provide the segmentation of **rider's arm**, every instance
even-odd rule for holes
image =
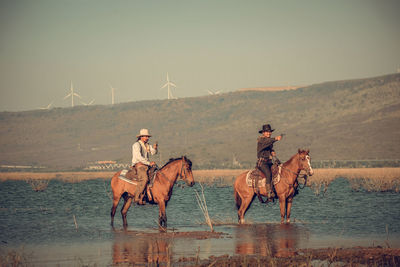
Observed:
[[[262,150],[270,146],[275,142],[278,141],[273,138],[264,137],[260,137],[258,140],[258,146],[260,150]]]
[[[158,150],[158,149],[153,147],[153,145],[149,145],[150,149],[150,154],[152,155],[157,154]]]

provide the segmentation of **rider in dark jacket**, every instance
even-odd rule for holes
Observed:
[[[272,190],[271,177],[272,179],[271,169],[272,163],[272,159],[276,157],[276,154],[273,148],[273,144],[277,141],[281,140],[282,136],[278,136],[274,138],[271,138],[271,134],[275,130],[271,128],[270,124],[265,124],[267,125],[263,125],[262,130],[259,131],[262,135],[258,137],[257,142],[257,168],[263,172],[266,177],[266,190],[268,195],[268,199],[272,199],[276,196]]]

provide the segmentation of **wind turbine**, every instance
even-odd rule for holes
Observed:
[[[221,91],[217,91],[213,92],[212,90],[207,90],[210,96],[211,95],[217,95],[221,93]]]
[[[117,88],[113,88],[110,83],[111,92],[112,100],[112,105],[114,105],[115,101],[113,100],[115,100],[114,96],[115,94],[115,90],[117,90]]]
[[[176,89],[176,85],[169,80],[169,76],[167,71],[167,83],[160,88],[162,89],[166,87],[168,88],[168,99],[173,99],[174,97],[173,98],[170,86],[175,87]]]
[[[92,105],[94,103],[95,99],[92,100],[88,103],[86,103],[81,100],[81,103],[87,106]]]
[[[52,101],[50,104],[49,103],[47,107],[42,107],[39,109],[45,110],[49,110],[50,108],[53,103]]]
[[[69,97],[71,97],[71,106],[74,107],[74,96],[76,96],[80,98],[81,98],[81,96],[74,92],[74,90],[73,85],[71,80],[71,89],[70,87],[71,92],[63,98],[65,99]]]

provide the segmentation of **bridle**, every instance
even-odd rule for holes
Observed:
[[[178,175],[178,177],[182,179],[182,180],[186,180],[187,176],[186,172],[186,168],[184,168],[184,162],[186,163],[185,159],[184,158],[183,156],[182,158],[182,162],[180,171]],[[159,173],[167,180],[170,185],[171,185],[171,182],[165,174],[161,171]],[[183,172],[183,176],[182,174]]]
[[[303,178],[305,181],[302,187],[300,187],[300,182],[299,185],[300,189],[302,189],[306,186],[307,182],[308,175],[307,174],[303,174],[302,177],[300,177],[300,173],[302,170],[306,171],[302,163],[301,166],[301,167],[298,172],[295,172],[287,168],[283,167],[283,165],[280,167],[285,170],[286,170],[291,173],[297,176],[295,180],[299,179],[297,178]],[[290,185],[287,181],[284,181],[287,185],[292,186],[294,185]],[[299,161],[303,161],[304,159],[299,158]],[[284,180],[286,179],[281,179]],[[308,161],[309,163],[309,160]]]
[[[179,178],[183,179],[181,180],[186,180],[187,176],[186,172],[186,168],[184,166],[184,162],[186,163],[185,159],[184,158],[183,156],[182,159],[181,169],[179,173]],[[182,175],[182,171],[183,173],[185,175]]]

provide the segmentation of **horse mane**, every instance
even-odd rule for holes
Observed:
[[[170,158],[169,161],[162,166],[161,169],[165,167],[171,163],[175,161],[180,160],[183,158],[188,164],[190,169],[191,169],[192,165],[192,163],[190,159],[189,159],[185,156],[180,156],[182,157],[174,158]]]
[[[308,151],[303,149],[298,149],[298,152],[292,156],[289,160],[284,163],[285,165],[286,166],[290,164],[294,159],[295,157],[302,153],[306,153],[306,151],[308,155]]]
[[[285,162],[284,161],[284,166],[287,166],[288,165],[294,160],[296,156],[298,156],[299,153],[297,153],[293,155],[290,159]]]

